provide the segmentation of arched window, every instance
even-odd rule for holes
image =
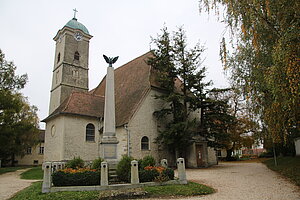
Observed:
[[[76,51],[74,55],[74,60],[79,60],[80,55],[78,51]]]
[[[86,127],[86,141],[95,141],[95,127],[94,125],[90,123],[90,125],[89,123]]]
[[[149,150],[149,138],[147,136],[143,136],[145,137],[142,137],[141,142],[141,149],[144,150]]]
[[[60,60],[60,52],[57,57],[57,64]]]

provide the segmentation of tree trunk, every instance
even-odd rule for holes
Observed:
[[[232,155],[233,149],[231,148],[225,151],[227,152],[226,159],[228,161],[230,161],[232,158],[231,153]]]
[[[11,167],[14,167],[15,165],[15,161],[14,163],[15,159],[15,155],[14,152],[11,156]]]

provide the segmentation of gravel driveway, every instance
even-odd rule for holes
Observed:
[[[187,169],[187,176],[188,180],[207,185],[214,188],[218,191],[211,195],[204,196],[200,197],[186,198],[187,199],[214,200],[300,200],[300,188],[291,183],[276,173],[268,169],[264,164],[260,163],[231,162],[226,163],[223,162],[216,166],[205,169]]]
[[[31,183],[37,181],[35,180],[30,180],[20,179],[20,174],[24,172],[25,171],[29,170],[29,168],[25,169],[23,169],[15,171],[16,172],[11,172],[0,175],[0,200],[3,200],[8,199],[14,195],[17,192],[31,185]]]

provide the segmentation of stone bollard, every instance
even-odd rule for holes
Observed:
[[[104,161],[105,162],[101,162],[101,178],[100,182],[101,186],[107,186],[108,184],[108,163]]]
[[[51,184],[51,177],[52,167],[51,162],[44,162],[42,166],[42,168],[44,171],[43,182],[42,189],[42,193],[45,193],[50,192]]]
[[[57,165],[57,170],[59,170],[63,169],[62,166],[62,162],[58,162]]]
[[[131,184],[139,184],[139,178],[138,165],[138,161],[134,160],[132,161],[131,162]]]
[[[185,169],[185,165],[184,158],[178,158],[177,160],[178,174],[179,182],[182,184],[187,184],[186,173]]]
[[[58,166],[58,163],[56,162],[52,162],[52,169],[51,173],[53,173],[57,170]]]
[[[66,162],[61,162],[61,169],[64,169],[66,164]]]
[[[165,168],[168,168],[168,164],[167,159],[162,159],[161,162],[161,166]]]

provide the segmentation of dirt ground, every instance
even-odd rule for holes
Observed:
[[[223,162],[218,165],[210,168],[202,169],[187,169],[187,179],[192,181],[210,186],[216,189],[216,193],[210,195],[186,198],[181,198],[184,199],[215,200],[300,200],[300,188],[266,167],[265,165],[259,162]]]
[[[28,180],[20,179],[20,174],[24,172],[25,171],[29,170],[29,168],[25,169],[23,169],[15,171],[16,172],[11,172],[0,175],[0,200],[4,200],[8,199],[14,195],[17,192],[31,185],[32,182],[35,182],[35,180]]]

